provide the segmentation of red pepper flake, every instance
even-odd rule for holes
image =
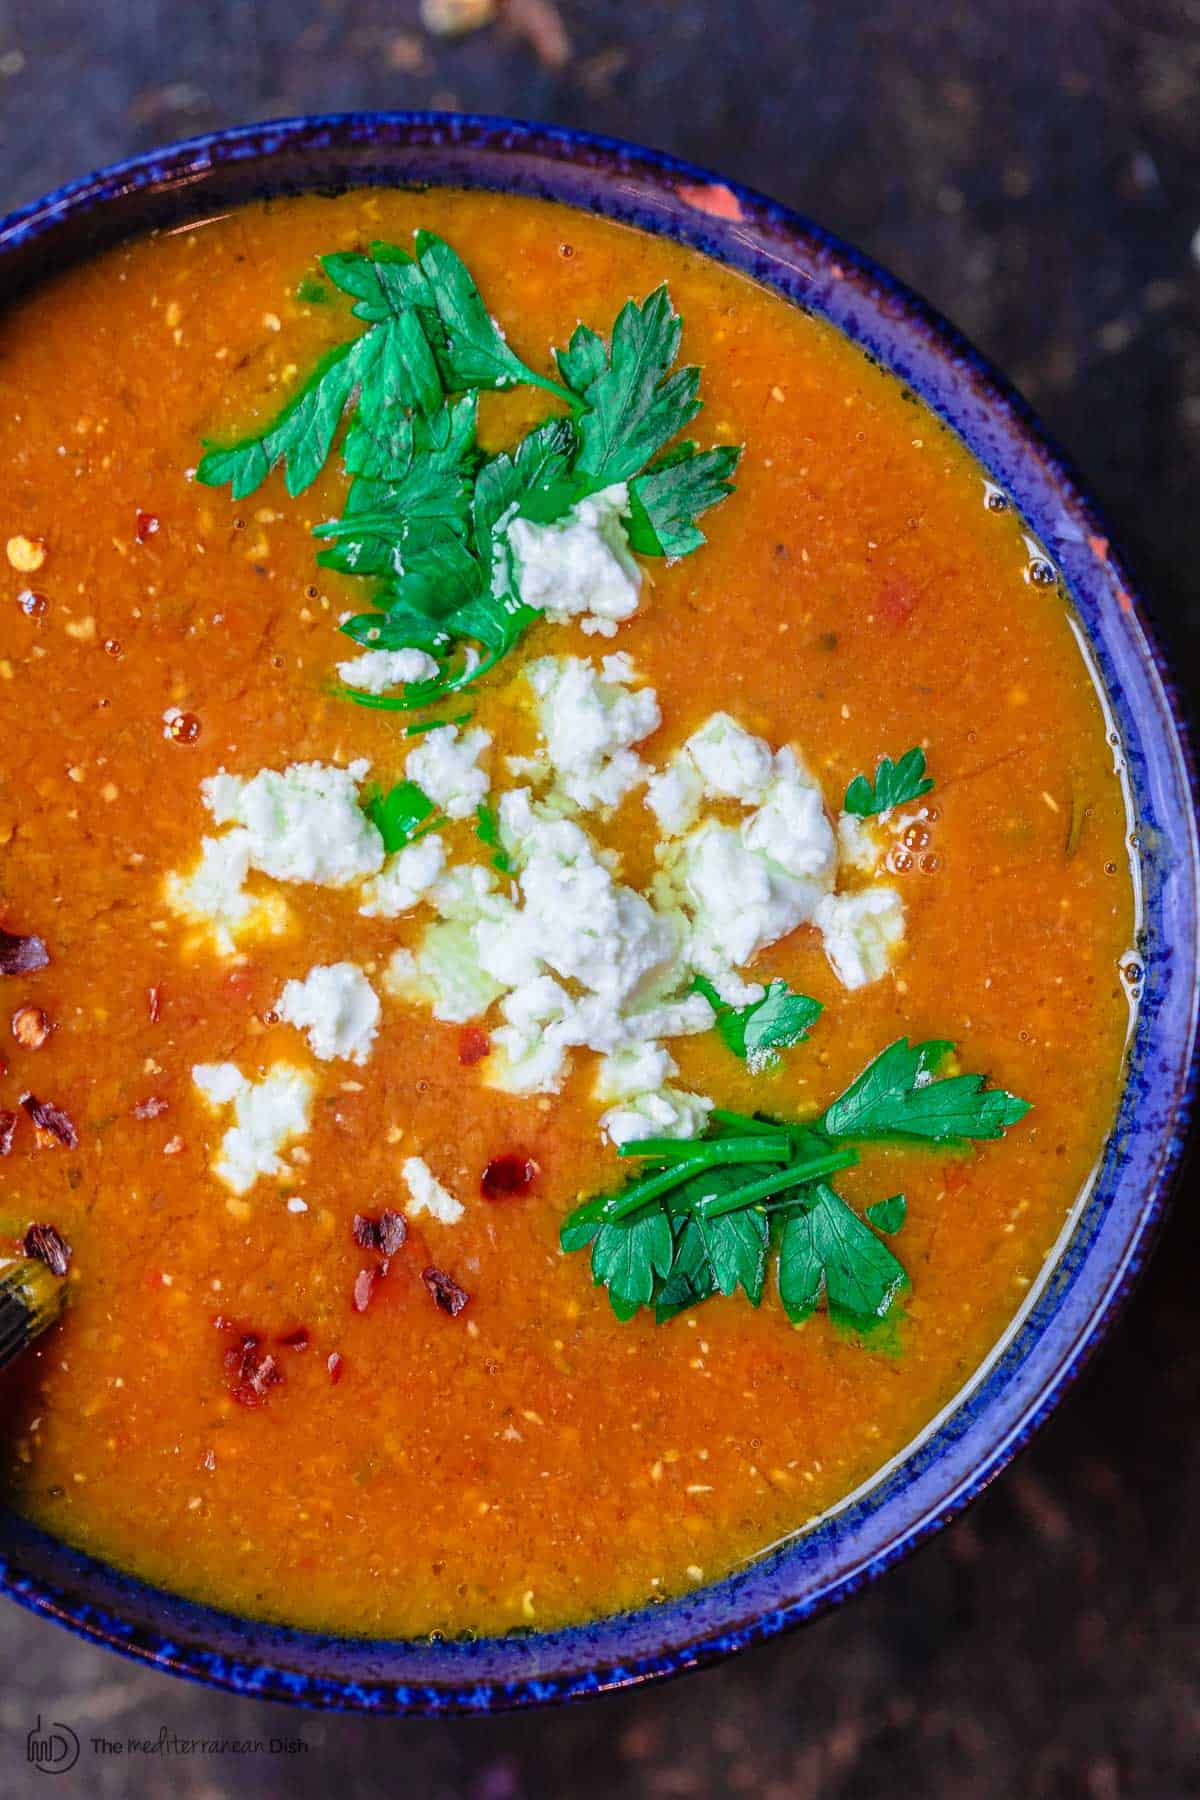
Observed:
[[[390,1258],[397,1253],[406,1241],[408,1234],[408,1223],[404,1216],[392,1209],[386,1209],[378,1218],[360,1214],[355,1214],[352,1230],[354,1240],[361,1248],[380,1250],[386,1258]]]
[[[26,1255],[41,1261],[58,1277],[67,1275],[71,1254],[71,1249],[54,1226],[46,1223],[35,1223],[30,1225],[25,1235],[23,1246]]]
[[[138,1103],[132,1109],[132,1117],[139,1119],[154,1119],[168,1111],[168,1102],[163,1098],[156,1096],[152,1096]]]
[[[27,1002],[12,1015],[11,1026],[12,1034],[21,1047],[28,1050],[39,1050],[50,1036],[51,1026],[44,1010]]]
[[[483,1029],[475,1025],[468,1025],[463,1027],[459,1034],[458,1057],[460,1065],[468,1067],[477,1063],[490,1054],[490,1038]]]
[[[149,1022],[153,1024],[159,1021],[161,1010],[161,988],[157,986],[151,986],[148,991],[147,997]]]
[[[240,1328],[220,1315],[215,1321],[217,1329],[235,1332],[238,1341],[226,1350],[223,1361],[231,1395],[235,1402],[252,1409],[265,1404],[271,1387],[282,1384],[285,1378],[274,1356],[264,1350],[260,1334]]]
[[[364,1314],[370,1303],[379,1273],[378,1268],[362,1269],[356,1277],[353,1289],[353,1307],[356,1312]]]
[[[31,1092],[20,1096],[20,1103],[33,1122],[39,1133],[39,1141],[51,1140],[49,1147],[56,1141],[71,1149],[78,1146],[78,1137],[75,1127],[67,1114],[51,1103],[38,1100]]]
[[[35,972],[47,966],[50,959],[45,943],[40,937],[33,935],[22,937],[0,929],[0,974],[9,975],[25,974]]]
[[[306,1326],[300,1325],[289,1332],[278,1336],[275,1341],[282,1346],[298,1352],[306,1350],[311,1342],[309,1330]]]
[[[469,1294],[447,1273],[433,1266],[423,1270],[421,1280],[437,1306],[451,1317],[457,1317],[469,1302]]]
[[[327,1369],[331,1384],[336,1386],[341,1380],[344,1372],[345,1362],[343,1357],[339,1352],[333,1351],[327,1359]]]
[[[160,530],[160,521],[158,517],[151,513],[138,509],[135,516],[135,538],[138,543],[144,543]]]
[[[483,1196],[492,1201],[507,1199],[522,1193],[532,1184],[540,1171],[538,1163],[522,1151],[517,1150],[492,1159],[483,1172],[480,1185]]]
[[[11,1152],[17,1121],[17,1114],[10,1110],[2,1110],[0,1114],[0,1156],[8,1156]]]

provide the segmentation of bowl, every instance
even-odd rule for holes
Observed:
[[[573,1628],[463,1641],[385,1641],[330,1637],[232,1616],[153,1588],[56,1541],[12,1515],[0,1514],[0,1589],[31,1610],[153,1666],[246,1695],[363,1712],[446,1714],[531,1706],[609,1690],[711,1663],[841,1603],[958,1513],[1000,1471],[1055,1406],[1102,1335],[1144,1261],[1180,1157],[1192,1093],[1196,1000],[1198,865],[1192,764],[1179,703],[1145,616],[1097,512],[1022,400],[944,320],[862,254],[770,200],[663,154],[577,132],[492,118],[428,113],[354,114],[288,120],[209,134],[100,171],[14,213],[0,224],[0,276],[10,297],[133,234],[174,227],[257,197],[373,184],[476,187],[547,198],[674,239],[729,265],[834,324],[940,413],[1014,502],[1065,578],[1104,691],[1134,797],[1143,893],[1140,997],[1119,1116],[1102,1160],[1022,1310],[985,1362],[915,1442],[821,1521],[722,1581],[659,1605]]]

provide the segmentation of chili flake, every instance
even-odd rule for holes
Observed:
[[[23,1246],[26,1255],[41,1261],[58,1277],[67,1275],[71,1254],[70,1247],[54,1226],[46,1223],[35,1223],[30,1225],[25,1235]]]
[[[40,1141],[47,1139],[58,1142],[69,1148],[75,1148],[78,1144],[78,1134],[68,1115],[54,1104],[38,1100],[31,1092],[20,1096],[20,1103],[38,1130]]]
[[[38,971],[48,965],[50,958],[44,942],[40,937],[33,935],[22,937],[0,929],[0,974],[9,975],[24,974]]]
[[[448,1273],[432,1266],[423,1270],[421,1280],[437,1306],[451,1317],[457,1317],[469,1302],[469,1295]]]

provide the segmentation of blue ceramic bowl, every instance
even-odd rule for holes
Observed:
[[[153,1589],[58,1543],[12,1516],[0,1516],[0,1587],[25,1606],[147,1663],[241,1693],[335,1708],[435,1714],[520,1707],[595,1693],[706,1664],[800,1622],[852,1594],[953,1516],[1001,1469],[1055,1405],[1110,1321],[1144,1259],[1181,1151],[1191,1093],[1196,990],[1198,864],[1191,765],[1180,710],[1147,623],[1098,516],[1022,401],[942,319],[859,253],[771,201],[660,154],[572,132],[485,118],[412,113],[323,117],[231,130],[135,159],[73,184],[9,217],[0,227],[0,277],[8,296],[132,234],[175,225],[256,197],[368,184],[478,187],[549,198],[691,245],[828,319],[917,392],[953,427],[1012,500],[1065,577],[1109,703],[1135,799],[1144,900],[1141,999],[1120,1115],[1099,1170],[1025,1308],[987,1362],[915,1444],[821,1523],[722,1582],[657,1607],[572,1629],[463,1642],[345,1640],[246,1621]]]

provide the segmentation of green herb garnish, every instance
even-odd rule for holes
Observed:
[[[609,343],[583,324],[556,358],[561,381],[532,368],[508,345],[456,251],[432,233],[417,232],[414,255],[386,242],[321,258],[325,277],[353,300],[352,313],[368,327],[360,336],[329,350],[271,424],[228,447],[207,447],[197,479],[245,498],[281,463],[289,493],[302,493],[325,467],[343,422],[342,459],[351,479],[342,514],[315,527],[322,565],[374,582],[373,605],[341,627],[357,643],[380,649],[421,648],[437,660],[438,674],[390,695],[344,690],[358,704],[386,710],[415,710],[472,685],[511,649],[539,612],[522,603],[506,533],[515,516],[547,525],[564,516],[578,501],[616,482],[628,482],[630,544],[644,555],[685,556],[704,542],[696,519],[730,492],[740,450],[671,442],[700,409],[698,368],[675,368],[682,328],[665,287],[621,309]],[[476,434],[479,394],[523,384],[540,387],[568,409],[531,430],[512,450],[486,456]],[[316,282],[307,277],[302,297],[315,299]]]
[[[493,867],[501,873],[509,873],[511,869],[511,861],[501,844],[497,815],[492,807],[486,803],[480,803],[476,810],[476,835],[483,844],[493,850],[491,861]]]
[[[820,1124],[828,1138],[878,1141],[912,1139],[940,1145],[955,1145],[971,1139],[998,1139],[1029,1110],[1029,1104],[1004,1090],[987,1088],[979,1074],[960,1074],[934,1080],[935,1071],[954,1049],[948,1041],[928,1041],[913,1046],[903,1037],[884,1050],[826,1112]]]
[[[908,1284],[904,1269],[876,1232],[891,1234],[903,1225],[906,1205],[902,1194],[874,1203],[861,1218],[830,1186],[831,1177],[859,1161],[854,1143],[918,1140],[943,1146],[998,1137],[1028,1111],[1027,1103],[1001,1089],[985,1088],[981,1075],[934,1076],[953,1046],[936,1040],[913,1046],[903,1038],[886,1048],[815,1122],[790,1125],[715,1109],[705,1138],[695,1140],[647,1139],[622,1145],[621,1156],[645,1160],[649,1170],[612,1193],[592,1197],[574,1210],[562,1223],[559,1242],[567,1253],[591,1246],[593,1281],[606,1287],[616,1316],[629,1319],[642,1305],[652,1307],[659,1323],[717,1292],[731,1295],[739,1286],[757,1306],[773,1259],[781,1302],[794,1322],[805,1318],[823,1301],[835,1322],[862,1330],[894,1313]]]
[[[905,1221],[907,1210],[906,1197],[900,1193],[866,1206],[865,1217],[880,1232],[890,1235],[899,1230]]]
[[[895,764],[885,755],[878,764],[873,785],[869,778],[860,774],[851,781],[845,794],[844,809],[847,813],[864,816],[881,813],[916,799],[932,789],[934,780],[925,776],[926,762],[924,750],[914,746]]]
[[[366,792],[362,803],[364,812],[382,835],[385,850],[389,855],[436,827],[440,820],[433,802],[416,783],[405,779],[385,793],[376,788]]]
[[[820,1003],[808,996],[792,992],[782,979],[771,980],[762,999],[739,1008],[724,1002],[711,982],[699,975],[692,986],[708,999],[716,1014],[716,1028],[727,1047],[755,1074],[775,1069],[781,1062],[780,1052],[806,1039],[809,1030],[823,1009]]]

